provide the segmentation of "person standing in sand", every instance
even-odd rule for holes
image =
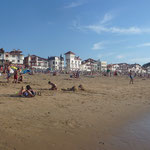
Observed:
[[[7,67],[7,81],[9,84],[9,80],[11,76],[10,73],[11,68],[10,67],[11,63],[9,63]]]
[[[133,84],[133,77],[131,69],[129,73],[130,80],[129,84]]]
[[[17,83],[18,79],[18,76],[19,68],[17,69],[15,69],[14,74],[14,81],[12,82]]]

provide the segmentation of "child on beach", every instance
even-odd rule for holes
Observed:
[[[49,90],[57,90],[57,85],[53,83],[50,81],[47,83],[52,86],[51,87]]]
[[[13,83],[17,83],[18,79],[18,74],[19,68],[17,69],[15,69],[14,74],[14,79]]]
[[[18,79],[18,82],[23,82],[23,74],[21,72],[20,75]]]

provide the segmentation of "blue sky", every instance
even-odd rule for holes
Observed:
[[[83,59],[89,58],[105,60],[109,63],[117,63],[121,62],[134,63],[138,63],[142,64],[150,62],[150,8],[149,10],[150,0],[78,0],[0,0],[0,11],[1,9],[0,18],[1,19],[0,26],[0,47],[3,47],[7,51],[14,49],[21,49],[25,55],[34,54],[47,58],[49,56],[56,56],[64,53],[70,50],[74,52]]]

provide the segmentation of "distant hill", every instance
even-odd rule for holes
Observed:
[[[150,62],[145,64],[142,66],[145,68],[150,67]]]

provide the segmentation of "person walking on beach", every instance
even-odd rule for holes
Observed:
[[[133,84],[133,77],[131,69],[129,73],[130,80],[129,84]]]
[[[11,76],[10,73],[11,68],[10,67],[11,63],[9,63],[7,67],[7,81],[9,84],[9,80]]]

